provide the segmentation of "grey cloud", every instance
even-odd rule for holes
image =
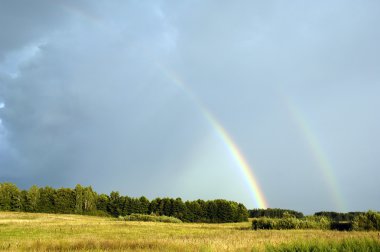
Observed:
[[[32,6],[11,1],[0,4],[0,28],[4,31],[0,36],[0,98],[6,105],[0,112],[4,131],[0,148],[0,178],[19,181],[24,187],[34,183],[72,186],[76,183],[93,184],[96,189],[106,192],[115,188],[132,195],[163,196],[181,196],[185,198],[234,197],[225,184],[235,189],[236,198],[253,207],[237,167],[229,165],[217,139],[212,137],[213,131],[202,114],[202,109],[162,71],[161,64],[178,75],[231,134],[254,169],[271,206],[294,208],[304,211],[335,210],[324,178],[302,133],[286,107],[282,95],[292,97],[303,113],[331,162],[350,211],[364,207],[379,208],[373,200],[379,194],[374,192],[367,197],[359,197],[377,186],[370,178],[376,175],[378,132],[379,121],[375,111],[378,106],[379,58],[378,4],[371,1],[356,3],[352,1],[324,2],[319,3],[299,1],[288,3],[277,1],[232,3],[216,1],[206,1],[174,3],[165,1],[127,2],[53,2],[35,1]],[[20,63],[11,59],[19,74],[14,78],[6,74],[5,58],[29,47],[37,48],[36,53]],[[351,186],[359,175],[362,179],[358,183],[364,186],[353,194]],[[203,172],[204,179],[193,182]],[[217,171],[219,180],[213,180]]]

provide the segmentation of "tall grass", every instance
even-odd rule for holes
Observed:
[[[268,245],[266,248],[267,251],[274,252],[287,252],[294,251],[303,252],[303,251],[307,252],[311,251],[316,252],[336,251],[355,252],[363,251],[372,252],[376,252],[380,251],[380,241],[375,239],[369,239],[366,238],[362,239],[345,239],[341,241],[317,241],[319,240],[303,242],[303,241],[294,242],[289,244],[281,244],[276,246],[272,245]]]
[[[147,222],[135,221],[117,221],[113,218],[108,218],[89,216],[53,214],[40,214],[9,212],[0,212],[0,251],[146,251],[245,251],[264,251],[268,250],[277,251],[311,251],[310,248],[319,248],[314,251],[329,251],[336,248],[337,251],[379,251],[379,240],[377,232],[343,232],[324,230],[251,230],[251,222],[219,224]]]

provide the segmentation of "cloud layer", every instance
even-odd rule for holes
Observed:
[[[33,185],[73,186],[77,183],[90,184],[100,191],[117,190],[133,196],[179,196],[185,199],[204,198],[227,198],[243,202],[249,207],[255,207],[237,167],[226,154],[226,150],[205,118],[200,107],[161,69],[166,68],[182,79],[186,85],[218,119],[235,140],[254,170],[271,207],[290,208],[308,212],[323,210],[338,210],[315,152],[300,124],[289,109],[287,101],[291,100],[328,161],[347,210],[379,209],[377,183],[379,158],[377,152],[380,141],[380,120],[377,114],[380,90],[380,57],[379,4],[373,1],[296,2],[267,1],[263,3],[249,1],[239,4],[204,1],[173,3],[165,1],[123,1],[119,2],[63,1],[35,1],[32,5],[14,1],[0,3],[0,105],[0,179],[17,182],[22,187]]]

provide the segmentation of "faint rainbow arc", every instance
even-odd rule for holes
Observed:
[[[97,16],[87,11],[79,6],[63,1],[55,3],[64,10],[74,15],[80,16],[81,17],[87,20],[92,23],[97,25],[101,25],[101,19]]]
[[[254,174],[248,163],[233,139],[230,135],[226,130],[216,118],[201,102],[194,94],[176,74],[170,71],[160,64],[159,63],[159,67],[166,76],[177,86],[184,91],[192,101],[202,112],[204,116],[211,125],[225,146],[231,156],[236,163],[240,170],[246,182],[252,197],[258,209],[259,208],[268,208],[268,203]]]
[[[332,198],[336,207],[342,212],[346,211],[345,203],[341,194],[338,187],[338,183],[333,172],[332,166],[328,159],[326,154],[323,150],[317,138],[313,133],[310,127],[305,118],[292,99],[288,96],[282,95],[283,100],[285,103],[287,108],[293,119],[302,132],[304,137],[308,144],[315,159],[318,163],[318,166],[328,186],[332,193]]]

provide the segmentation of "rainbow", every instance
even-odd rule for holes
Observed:
[[[93,24],[97,25],[101,25],[101,19],[97,16],[94,14],[84,10],[84,9],[79,6],[81,5],[72,4],[67,1],[59,1],[55,2],[54,2],[57,6],[62,8],[65,11],[75,16],[79,16],[82,18],[83,18]]]
[[[170,71],[162,65],[158,64],[159,67],[162,71],[173,83],[187,94],[192,101],[202,112],[202,113],[214,130],[223,143],[232,158],[242,174],[248,187],[255,204],[255,207],[260,208],[268,208],[268,204],[263,193],[259,184],[252,170],[249,165],[244,156],[231,136],[218,120],[216,118],[202,103],[186,85],[184,81],[179,78],[174,72]]]
[[[332,193],[331,195],[331,199],[334,203],[335,207],[341,212],[345,212],[346,210],[345,204],[341,195],[336,178],[334,174],[333,168],[327,156],[317,138],[311,129],[307,121],[290,96],[283,94],[281,96],[291,116],[303,134],[304,137],[307,142],[315,160],[317,161],[318,165],[326,183]]]

